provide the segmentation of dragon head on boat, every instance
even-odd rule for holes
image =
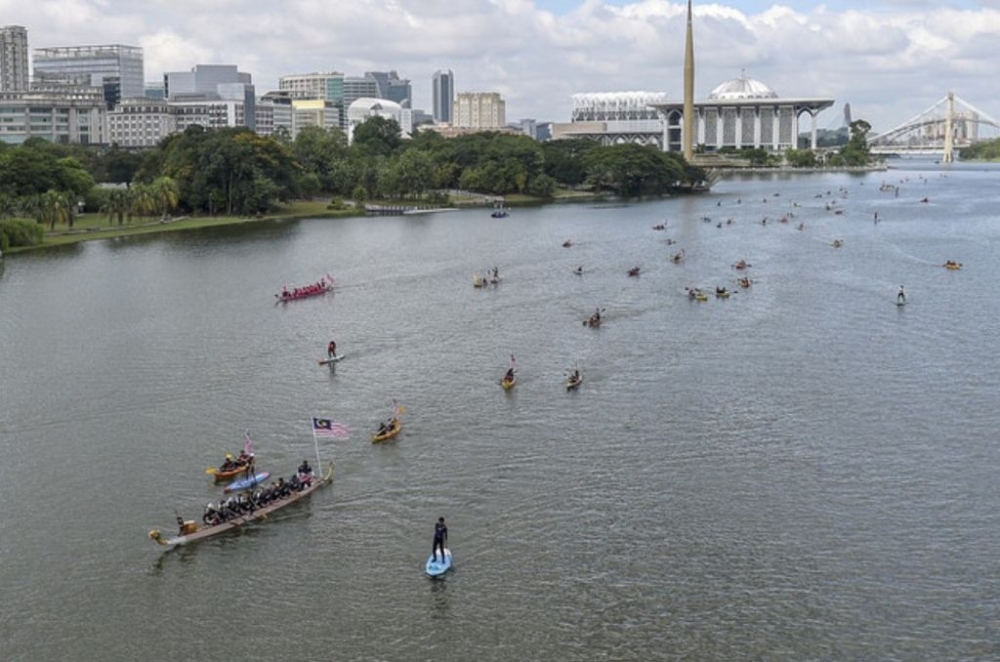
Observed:
[[[166,546],[167,544],[163,537],[161,533],[158,529],[154,529],[148,532],[148,537],[160,545]]]

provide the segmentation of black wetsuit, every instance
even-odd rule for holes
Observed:
[[[443,523],[439,522],[435,524],[434,541],[432,551],[432,555],[436,561],[438,549],[440,553],[442,563],[445,559],[445,545],[447,541],[447,526]]]

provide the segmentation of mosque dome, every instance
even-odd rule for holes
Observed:
[[[736,100],[759,99],[771,99],[778,98],[777,93],[766,84],[756,79],[740,76],[719,85],[708,95],[710,100]]]

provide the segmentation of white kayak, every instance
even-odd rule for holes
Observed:
[[[439,577],[452,568],[452,554],[449,548],[445,548],[444,553],[444,560],[438,553],[436,561],[433,554],[429,555],[425,567],[425,571],[428,576],[433,577]]]

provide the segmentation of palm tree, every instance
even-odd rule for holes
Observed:
[[[53,189],[50,189],[40,196],[38,205],[36,218],[42,223],[48,223],[50,227],[50,231],[54,229],[57,222],[69,222],[70,211],[70,206],[71,202],[66,194],[60,192]]]
[[[179,201],[180,193],[179,187],[176,181],[167,176],[162,176],[154,180],[150,186],[150,192],[153,197],[156,207],[161,216],[161,220],[164,220],[168,214],[176,208]]]
[[[128,189],[114,189],[110,191],[106,204],[102,207],[102,211],[108,215],[109,220],[109,224],[113,224],[116,217],[119,225],[123,225],[126,215],[130,215],[131,201]]]
[[[157,206],[156,198],[153,192],[151,185],[143,184],[137,184],[131,187],[131,211],[142,217],[155,213]]]

